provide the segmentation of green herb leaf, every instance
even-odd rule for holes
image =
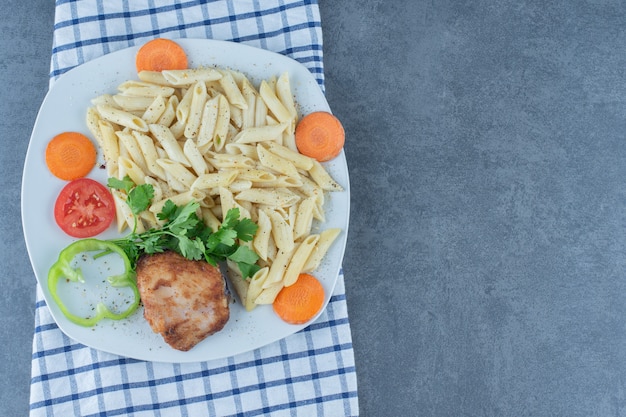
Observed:
[[[154,195],[154,189],[152,185],[148,184],[143,184],[135,187],[128,193],[127,202],[133,214],[138,215],[144,211],[147,210]]]
[[[127,174],[122,180],[117,178],[113,177],[108,178],[107,185],[108,187],[126,192],[127,193],[136,185]]]
[[[219,262],[230,259],[238,264],[244,278],[251,276],[261,268],[256,263],[259,257],[253,250],[246,246],[240,246],[238,241],[251,241],[259,227],[249,219],[239,219],[239,209],[232,209],[227,212],[219,229],[214,233],[198,216],[199,203],[194,201],[180,207],[168,200],[156,217],[165,222],[160,229],[153,229],[140,233],[131,233],[124,238],[111,241],[122,247],[134,266],[142,253],[151,254],[172,250],[191,260],[199,260],[203,259],[215,266]],[[151,186],[132,186],[129,196],[133,193],[133,198],[127,200],[128,205],[134,204],[134,209],[141,210],[137,214],[146,209],[153,196],[153,190]],[[128,186],[126,182],[118,183],[112,180],[112,185]]]

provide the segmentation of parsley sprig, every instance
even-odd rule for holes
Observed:
[[[229,259],[237,264],[244,278],[252,275],[260,269],[256,263],[259,258],[257,254],[247,246],[239,244],[240,240],[247,243],[253,239],[258,227],[251,219],[246,218],[240,219],[239,208],[230,209],[226,214],[218,230],[214,232],[196,215],[200,204],[194,201],[179,207],[170,200],[166,202],[157,218],[165,223],[160,229],[152,229],[140,233],[136,232],[137,216],[148,208],[154,195],[154,188],[149,184],[136,185],[128,176],[121,180],[111,177],[108,182],[109,187],[124,191],[127,195],[127,203],[136,219],[132,232],[123,238],[110,240],[123,249],[128,256],[134,269],[138,258],[143,254],[153,254],[172,250],[191,260],[204,260],[215,266],[220,262]]]

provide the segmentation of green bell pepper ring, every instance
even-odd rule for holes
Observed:
[[[50,293],[65,316],[71,321],[79,325],[89,327],[94,325],[104,318],[119,320],[127,317],[136,310],[140,302],[140,295],[136,284],[135,273],[127,255],[120,247],[113,243],[96,239],[82,239],[71,244],[60,252],[58,260],[53,264],[48,273],[48,286]],[[57,293],[57,286],[59,279],[64,278],[74,282],[84,283],[85,279],[80,268],[72,268],[71,263],[76,255],[91,251],[102,251],[106,253],[112,252],[118,254],[124,262],[124,274],[110,276],[106,279],[112,287],[130,287],[133,291],[134,299],[127,309],[119,313],[112,312],[104,303],[100,302],[96,306],[94,315],[89,317],[78,316],[69,311]]]

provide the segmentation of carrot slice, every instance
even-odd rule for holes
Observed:
[[[273,303],[273,308],[276,314],[284,321],[291,324],[301,324],[305,323],[311,319],[319,312],[323,305],[325,294],[324,289],[319,280],[310,274],[302,273],[293,285],[283,288],[279,293]]]
[[[45,156],[46,163],[51,173],[60,179],[69,181],[86,176],[96,164],[96,157],[97,153],[96,148],[89,138],[82,134],[77,132],[64,132],[55,136],[47,145]]]
[[[344,129],[341,123],[335,116],[327,112],[320,111],[307,114],[302,118],[296,127],[295,134],[296,145],[300,153],[313,158],[321,162],[327,161],[336,157],[340,152],[344,145],[345,139],[345,134]]]
[[[146,71],[156,71],[186,69],[188,68],[188,63],[187,56],[183,48],[177,43],[171,40],[163,38],[158,38],[147,42],[138,51],[136,57],[136,66],[137,72]]]

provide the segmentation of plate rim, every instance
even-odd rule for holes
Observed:
[[[75,338],[76,334],[66,328],[68,323],[59,318],[59,314],[50,307],[47,291],[43,288],[46,283],[45,277],[39,277],[29,242],[28,225],[25,198],[28,194],[27,185],[27,171],[34,156],[30,154],[35,150],[33,143],[40,126],[42,114],[47,103],[58,88],[62,88],[63,84],[82,71],[103,61],[111,60],[117,55],[134,54],[142,45],[135,45],[105,54],[72,68],[59,76],[53,83],[43,99],[32,128],[22,174],[21,197],[21,217],[23,233],[31,266],[36,277],[37,285],[41,285],[44,299],[49,308],[52,318],[61,331],[71,338]],[[343,169],[344,178],[343,183],[345,196],[343,209],[345,209],[342,231],[343,235],[339,250],[339,263],[335,276],[329,289],[330,293],[326,298],[323,308],[314,318],[305,324],[291,327],[292,331],[282,336],[267,340],[257,346],[230,354],[213,357],[199,358],[195,355],[189,355],[188,360],[180,356],[180,352],[173,349],[175,360],[169,360],[152,356],[135,355],[113,351],[89,344],[82,340],[76,340],[87,346],[103,351],[130,358],[160,362],[178,363],[193,362],[223,358],[253,350],[275,342],[291,335],[313,324],[327,309],[337,284],[338,277],[342,272],[343,259],[346,248],[350,214],[350,192],[349,173],[344,151],[342,150],[337,160]],[[220,40],[196,38],[172,38],[172,40],[179,42],[185,47],[195,47],[196,43],[218,46],[222,48],[234,48],[283,61],[299,67],[305,71],[318,89],[324,102],[319,104],[331,111],[320,82],[306,66],[295,59],[278,53],[242,43]],[[190,61],[208,59],[205,57],[195,56],[194,51]],[[251,69],[247,68],[238,70],[246,74]],[[278,70],[282,65],[277,65]],[[117,72],[116,67],[112,70]]]

